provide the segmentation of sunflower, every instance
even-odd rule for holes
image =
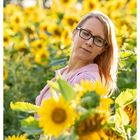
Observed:
[[[25,51],[27,49],[26,45],[27,46],[24,39],[20,41],[18,39],[14,46],[15,50],[21,51]]]
[[[3,12],[4,10],[4,22],[6,19],[6,22],[9,22],[9,16],[10,18],[13,14],[14,13],[18,12],[16,11],[21,11],[21,7],[20,6],[15,4],[10,3],[6,5],[6,8],[5,6]]]
[[[107,94],[108,93],[108,89],[106,85],[105,87],[100,81],[96,81],[94,84],[94,91],[101,96],[103,96]]]
[[[47,20],[40,23],[39,27],[40,31],[44,31],[44,32],[48,31],[48,26],[50,26],[49,22],[47,21],[51,20],[47,17],[48,19]]]
[[[90,91],[94,91],[94,85],[92,81],[86,80],[82,80],[81,79],[80,84],[76,84],[75,86],[75,90],[78,92],[80,92],[80,91],[84,93]]]
[[[5,65],[4,64],[3,73],[3,79],[6,80],[8,76],[8,71]]]
[[[136,128],[137,122],[137,116],[136,107],[132,104],[127,105],[124,109],[124,110],[127,114],[129,116],[130,122],[129,121],[130,125],[131,125]]]
[[[85,12],[91,11],[97,8],[99,1],[97,0],[92,1],[90,0],[84,0],[82,1],[83,9]]]
[[[109,140],[124,140],[124,139],[118,132],[111,129],[105,129],[104,131],[107,136],[108,136]]]
[[[34,57],[36,57],[34,59],[36,63],[40,64],[45,65],[48,63],[49,52],[45,49],[42,49],[38,50],[38,51],[34,53]]]
[[[12,28],[15,32],[21,31],[21,29],[24,25],[24,18],[22,12],[17,11],[17,12],[14,13],[11,17],[11,22],[10,20]]]
[[[75,29],[73,28],[76,27],[77,22],[78,24],[79,19],[77,15],[75,15],[75,12],[66,12],[68,13],[64,15],[62,22],[63,25],[67,27],[68,26],[71,30]]]
[[[53,23],[51,27],[48,27],[49,32],[52,34],[53,38],[52,38],[55,43],[60,42],[60,39],[62,35],[63,31],[62,27],[61,27],[55,23]]]
[[[53,5],[54,7],[54,4],[57,5],[58,11],[62,11],[63,10],[64,12],[64,7],[66,9],[67,8],[68,9],[73,6],[75,6],[76,2],[76,0],[58,0],[60,1],[57,0],[53,0],[52,6]]]
[[[5,29],[4,32],[3,41],[4,43],[4,47],[8,47],[11,41],[11,38],[9,34],[9,31]]]
[[[71,39],[70,33],[71,33],[69,28],[65,28],[64,32],[62,33],[61,40],[61,45],[62,43],[61,47],[62,49],[71,45],[72,44]]]
[[[89,116],[84,120],[80,121],[76,128],[77,133],[79,137],[79,140],[101,140],[103,137],[104,139],[105,140],[107,139],[107,137],[103,130],[103,125],[105,124],[106,120],[106,119],[103,114],[102,114],[97,113],[93,114]]]
[[[100,104],[98,108],[97,106],[97,110],[99,110],[105,113],[110,113],[110,107],[112,103],[113,105],[113,100],[110,98],[100,98]]]
[[[13,135],[14,136],[8,136],[6,140],[28,140],[26,135],[17,136]]]
[[[44,43],[42,39],[38,39],[33,41],[30,43],[31,48],[31,52],[35,53],[39,50],[44,49],[46,44]]]
[[[76,118],[76,112],[75,112],[73,107],[68,103],[70,102],[65,101],[61,96],[57,101],[52,98],[48,99],[49,100],[44,100],[39,110],[38,115],[40,116],[39,121],[39,126],[43,128],[44,134],[50,135],[54,135],[56,137],[60,135],[65,129],[71,127],[74,122],[74,121]]]

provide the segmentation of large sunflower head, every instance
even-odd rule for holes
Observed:
[[[18,136],[12,135],[14,136],[8,136],[6,140],[28,140],[26,135],[22,135]]]
[[[74,109],[70,104],[70,103],[66,101],[61,97],[57,100],[57,101],[52,98],[48,99],[49,100],[44,100],[42,104],[41,105],[40,109],[38,113],[40,117],[39,119],[39,123],[40,127],[42,127],[45,134],[50,135],[54,135],[56,137],[60,135],[65,129],[70,127],[73,124],[76,117],[76,114]]]

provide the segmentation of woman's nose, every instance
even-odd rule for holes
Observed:
[[[87,44],[91,46],[93,45],[93,38],[91,37],[90,39],[86,41]]]

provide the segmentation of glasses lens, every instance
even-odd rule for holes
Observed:
[[[88,31],[84,30],[81,30],[80,32],[80,36],[85,39],[88,39],[92,36],[91,35]]]
[[[95,45],[100,46],[98,47],[102,47],[104,44],[104,40],[103,39],[99,37],[95,37],[94,40]]]

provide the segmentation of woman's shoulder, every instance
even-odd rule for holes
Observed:
[[[81,68],[81,72],[83,70],[90,71],[94,72],[93,71],[95,72],[96,70],[98,73],[99,70],[98,65],[95,63],[91,64],[89,64]]]
[[[72,85],[76,83],[80,83],[81,80],[90,80],[94,82],[97,80],[100,80],[100,76],[98,66],[97,64],[90,64],[86,66],[85,66],[77,71],[77,73],[74,73],[76,74],[72,76],[69,80],[69,81]]]

